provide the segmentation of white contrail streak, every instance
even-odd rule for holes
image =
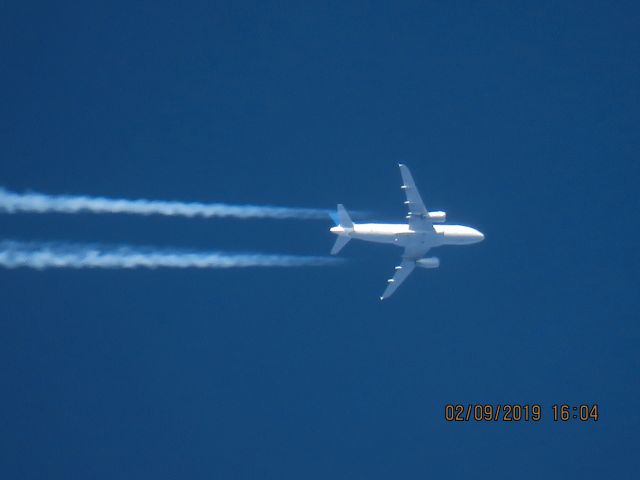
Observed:
[[[11,268],[18,268],[22,267],[39,269],[56,268],[102,268],[106,269],[165,268],[201,268],[199,269],[254,267],[281,267],[324,266],[339,263],[337,259],[324,257],[262,254],[232,254],[216,252],[205,252],[157,249],[125,246],[115,247],[60,243],[21,242],[5,240],[0,242],[0,267]]]
[[[293,219],[326,219],[330,210],[319,209],[245,205],[232,205],[217,203],[208,204],[194,202],[160,201],[141,199],[134,200],[99,197],[60,195],[51,195],[39,193],[15,193],[0,187],[0,212],[11,213],[31,212],[36,213],[79,213],[83,212],[98,213],[119,213],[145,215],[156,215],[211,218],[216,217]]]

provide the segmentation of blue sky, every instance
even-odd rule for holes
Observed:
[[[329,208],[340,202],[353,209],[371,209],[381,221],[404,216],[397,162],[409,164],[429,208],[447,210],[451,221],[472,225],[487,235],[484,243],[463,248],[440,248],[441,269],[417,271],[388,303],[377,300],[400,255],[394,247],[352,243],[344,249],[345,266],[324,268],[205,271],[0,271],[0,362],[3,380],[1,458],[5,478],[450,478],[575,478],[636,478],[640,418],[638,292],[640,257],[638,253],[639,8],[635,2],[509,2],[297,3],[145,2],[69,3],[7,2],[0,8],[1,113],[0,118],[0,185],[13,190],[125,197]],[[313,255],[327,254],[332,244],[328,221],[216,220],[114,216],[0,215],[1,238],[107,243]],[[445,403],[542,403],[544,419],[538,423],[446,423],[443,417]],[[599,423],[553,423],[552,403],[599,403]]]

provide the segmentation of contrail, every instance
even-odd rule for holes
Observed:
[[[145,215],[156,215],[211,218],[216,217],[292,219],[325,219],[331,211],[323,209],[299,208],[247,205],[233,205],[218,203],[207,203],[168,201],[118,199],[99,197],[60,195],[51,195],[40,193],[15,193],[0,187],[0,212],[9,213],[31,212],[36,213],[79,213],[83,212],[98,213],[119,213]]]
[[[79,269],[84,268],[123,269],[148,268],[201,268],[280,267],[325,266],[341,263],[337,259],[325,257],[262,254],[258,253],[246,254],[233,254],[217,252],[207,252],[155,249],[148,247],[119,246],[115,247],[64,243],[45,243],[4,240],[0,242],[0,267],[11,268],[18,268],[22,267],[38,269],[57,268],[70,268]]]

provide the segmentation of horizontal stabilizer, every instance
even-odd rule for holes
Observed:
[[[337,238],[335,243],[331,251],[331,255],[335,255],[339,253],[350,240],[351,238],[345,235],[339,235]]]
[[[337,208],[337,212],[339,223],[344,229],[353,229],[354,225],[350,217],[343,204],[338,204]]]

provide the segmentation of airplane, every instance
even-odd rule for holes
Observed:
[[[484,234],[471,227],[459,225],[434,225],[446,222],[446,213],[442,211],[428,212],[408,168],[405,164],[399,164],[406,200],[404,204],[408,207],[407,224],[385,224],[375,223],[357,224],[352,221],[343,204],[337,204],[337,215],[331,215],[336,225],[329,230],[338,236],[331,252],[332,256],[338,254],[351,239],[355,239],[379,243],[388,243],[404,248],[400,265],[395,267],[395,275],[388,281],[388,285],[379,300],[388,299],[408,277],[417,266],[430,269],[439,267],[441,261],[436,257],[423,257],[432,248],[445,245],[467,245],[484,241]]]

